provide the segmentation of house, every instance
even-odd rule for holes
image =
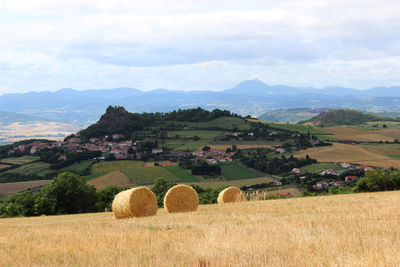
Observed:
[[[356,181],[360,178],[357,176],[346,176],[345,179],[346,182]]]
[[[163,152],[162,148],[153,148],[152,150],[152,154],[158,154]]]
[[[65,155],[60,155],[58,158],[58,160],[63,161],[67,160],[67,156]]]
[[[336,181],[332,184],[336,187],[339,187],[344,186],[345,183],[342,181]]]
[[[286,150],[283,148],[278,148],[274,150],[278,152],[280,153],[284,153]]]
[[[301,174],[301,170],[297,168],[293,168],[291,172],[294,174]]]
[[[306,179],[306,176],[301,176],[300,179],[302,180]]]
[[[273,182],[275,186],[281,186],[282,184],[283,183],[279,181],[275,181]]]
[[[328,183],[325,181],[318,181],[315,186],[316,186],[317,189],[322,189],[327,188],[329,187],[329,183]]]
[[[214,159],[206,159],[206,162],[209,164],[217,164],[217,161]]]
[[[248,135],[249,136],[250,136],[254,137],[254,133],[253,132],[249,132]]]
[[[236,132],[232,133],[232,136],[238,137],[240,134],[240,132]]]
[[[122,139],[126,136],[122,134],[118,134],[116,133],[112,135],[112,138],[113,140]]]
[[[71,138],[67,141],[70,143],[80,143],[81,139],[80,141],[80,138],[72,137],[74,138]]]
[[[351,164],[346,162],[343,162],[338,164],[343,168],[348,168],[352,165]]]
[[[359,170],[370,171],[375,171],[375,169],[365,165],[359,165],[361,166],[357,166],[358,171]]]
[[[322,170],[321,175],[332,175],[339,176],[339,172],[336,171],[332,169],[328,169],[323,171]]]

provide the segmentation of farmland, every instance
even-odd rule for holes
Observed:
[[[249,127],[245,120],[239,118],[229,117],[221,117],[211,121],[203,122],[188,122],[186,123],[189,127],[194,128],[216,128],[214,127],[220,128],[231,129],[236,128],[239,130],[244,130],[249,129]]]
[[[116,186],[124,188],[125,187],[130,187],[134,185],[129,178],[125,174],[120,171],[114,171],[109,173],[108,173],[96,178],[89,180],[87,183],[96,187],[97,190],[103,189],[109,186]]]
[[[123,169],[121,170],[124,174],[128,176],[132,182],[138,185],[151,184],[155,182],[153,181],[157,178],[162,177],[168,180],[169,181],[179,181],[179,178],[175,177],[173,174],[162,167],[158,167],[154,166],[156,167],[140,167]]]
[[[91,160],[86,160],[88,161],[84,161],[76,163],[75,163],[67,167],[63,168],[63,171],[66,171],[79,172],[83,171],[88,168],[93,164],[93,161]]]
[[[309,172],[317,172],[328,169],[338,170],[342,169],[341,167],[335,164],[329,163],[318,163],[310,165],[300,168],[302,171]]]
[[[0,164],[0,170],[3,169],[9,168],[11,165],[4,164]]]
[[[0,162],[5,163],[12,164],[21,165],[33,162],[39,160],[40,158],[36,156],[24,156],[20,157],[11,157],[3,159],[2,158]]]
[[[171,173],[175,176],[179,178],[180,181],[187,182],[195,182],[200,180],[198,178],[182,168],[178,166],[165,166],[167,167],[162,167]]]
[[[357,127],[331,127],[329,128],[325,128],[325,131],[332,133],[334,138],[342,140],[353,140],[357,141],[364,140],[370,142],[388,141],[392,142],[396,138],[400,137],[400,129],[381,129],[377,130],[365,129]]]
[[[50,166],[50,164],[42,162],[33,162],[35,163],[31,163],[18,167],[18,168],[7,171],[4,173],[13,173],[25,175],[33,175],[41,171],[49,168]]]
[[[364,146],[334,143],[333,146],[313,148],[301,151],[296,153],[295,156],[300,157],[304,157],[308,154],[312,158],[316,159],[320,162],[347,162],[359,164],[363,164],[386,168],[393,167],[400,167],[400,160],[392,158],[384,154],[378,153],[375,151],[371,151]]]
[[[0,183],[0,194],[12,194],[27,190],[27,189],[32,188],[30,189],[37,187],[45,185],[51,182],[53,180],[38,180],[36,181],[26,181],[22,182],[4,183]]]
[[[223,164],[220,166],[222,171],[222,175],[226,177],[229,180],[238,180],[242,179],[253,178],[261,177],[264,175],[257,171],[249,169],[243,166],[238,163],[231,163],[227,164]]]
[[[164,209],[160,209],[156,216],[121,220],[116,220],[111,213],[104,213],[24,218],[0,219],[0,242],[1,246],[0,261],[5,266],[35,265],[48,266],[62,265],[87,266],[123,266],[127,265],[140,266],[397,266],[400,261],[400,241],[399,208],[400,196],[399,192],[391,192],[324,196],[318,197],[257,201],[220,205],[201,205],[197,212],[168,214]]]
[[[104,173],[122,169],[127,168],[143,167],[143,162],[139,161],[123,160],[125,161],[103,161],[96,163],[91,167],[91,171],[93,174],[98,173]]]

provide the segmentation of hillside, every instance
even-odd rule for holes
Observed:
[[[345,125],[359,125],[367,122],[390,121],[396,121],[395,119],[386,117],[381,117],[371,114],[365,114],[359,111],[348,109],[332,109],[334,110],[329,110],[322,113],[309,120],[300,123],[307,125],[313,125],[311,126],[321,125],[325,127]]]
[[[296,108],[292,109],[281,109],[268,112],[267,112],[257,118],[260,120],[275,122],[294,123],[296,123],[310,119],[317,115],[322,113],[328,110],[327,108]]]
[[[156,216],[151,217],[116,220],[111,213],[98,213],[77,215],[0,219],[0,242],[1,246],[0,261],[4,266],[25,265],[28,261],[31,265],[50,266],[60,265],[109,266],[123,266],[127,265],[142,266],[382,266],[397,266],[400,261],[400,245],[398,221],[400,196],[398,191],[391,192],[341,195],[251,202],[221,205],[200,205],[197,212],[168,214],[164,209],[159,209]]]

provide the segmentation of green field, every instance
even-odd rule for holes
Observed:
[[[9,195],[4,194],[0,194],[0,203],[6,199]]]
[[[132,168],[122,169],[121,171],[129,177],[133,183],[140,185],[148,184],[152,184],[156,178],[162,177],[168,180],[169,181],[179,181],[179,178],[175,177],[173,174],[162,167],[135,167],[137,168]]]
[[[302,133],[307,134],[307,132],[310,132],[310,134],[315,135],[332,135],[331,133],[318,129],[314,127],[311,127],[299,124],[293,124],[275,123],[267,123],[269,126],[274,128],[286,130],[295,131]]]
[[[220,165],[222,171],[222,175],[223,175],[229,180],[234,180],[252,178],[263,177],[262,173],[247,168],[243,166],[238,163],[231,163],[227,164],[224,164]]]
[[[140,161],[127,160],[124,160],[120,161],[103,161],[93,164],[91,168],[91,173],[95,174],[96,173],[107,173],[113,171],[129,168],[143,167],[144,162]]]
[[[38,156],[23,156],[21,157],[13,157],[2,159],[0,162],[5,163],[20,165],[26,164],[29,163],[36,161],[40,159]]]
[[[170,172],[175,176],[179,178],[180,181],[187,182],[195,182],[200,180],[195,176],[193,175],[189,172],[178,166],[167,166],[163,168]]]
[[[93,164],[93,160],[85,160],[87,161],[82,161],[78,163],[75,163],[66,167],[62,169],[62,171],[79,172],[83,171],[88,168]]]
[[[318,163],[314,164],[302,167],[301,170],[301,171],[308,172],[317,172],[322,171],[328,169],[338,170],[342,170],[343,168],[335,164],[331,163]]]
[[[207,140],[201,140],[194,141],[182,139],[177,139],[173,140],[169,139],[170,140],[161,141],[160,143],[161,145],[174,150],[191,150],[189,151],[197,150],[204,146],[209,144],[209,141]]]
[[[98,177],[102,176],[106,174],[106,172],[101,173],[100,171],[100,173],[90,174],[92,175],[85,176],[82,178],[86,181],[90,181],[88,180],[94,179]]]
[[[34,162],[36,163],[32,163],[24,165],[15,169],[10,170],[4,173],[13,173],[25,175],[34,175],[41,171],[42,171],[49,168],[50,166],[50,164],[42,162]]]
[[[247,124],[245,120],[239,118],[229,117],[221,117],[211,121],[194,123],[195,122],[189,122],[185,123],[190,127],[195,128],[211,128],[215,127],[227,129],[232,129],[236,127],[239,130],[245,130],[250,128],[248,124]]]
[[[209,140],[214,138],[218,136],[219,135],[223,135],[223,132],[219,131],[213,131],[199,130],[197,131],[193,130],[190,130],[186,131],[169,131],[168,133],[168,137],[174,138],[177,134],[178,135],[182,138],[192,138],[193,136],[197,136],[201,139],[207,139]]]

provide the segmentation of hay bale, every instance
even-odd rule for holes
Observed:
[[[247,199],[243,193],[239,188],[235,187],[228,187],[220,192],[220,193],[217,200],[219,204],[235,202],[238,202],[247,201]]]
[[[158,207],[156,198],[153,192],[149,189],[145,187],[138,187],[124,191],[123,191],[116,195],[112,204],[112,210],[114,213],[115,218],[119,219],[124,218],[139,217],[152,216],[156,214]]]
[[[199,199],[197,193],[191,186],[185,185],[176,185],[168,190],[164,198],[164,206],[168,213],[175,212],[186,212],[193,211],[197,210],[199,203]]]

